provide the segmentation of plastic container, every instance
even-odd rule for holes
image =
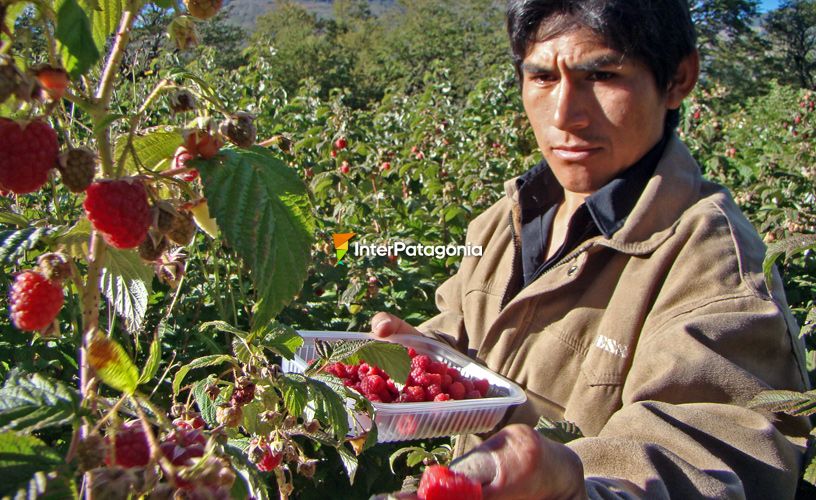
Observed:
[[[487,397],[478,399],[412,403],[385,403],[373,402],[378,430],[378,442],[387,442],[429,438],[462,434],[488,432],[496,426],[510,407],[527,401],[526,394],[519,386],[501,375],[495,373],[442,343],[429,338],[413,335],[395,335],[385,340],[414,348],[418,354],[425,354],[435,361],[442,361],[450,366],[458,369],[463,376],[473,379],[483,378],[489,380],[490,386]],[[362,333],[327,331],[299,331],[305,342],[297,351],[294,360],[283,360],[282,371],[301,373],[306,369],[307,361],[316,357],[315,340],[329,341],[371,339],[368,335]],[[357,418],[349,420],[351,427],[357,434],[370,428],[370,421],[365,414],[358,414]]]

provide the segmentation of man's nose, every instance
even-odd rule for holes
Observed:
[[[556,91],[553,95],[555,99],[554,116],[554,126],[561,130],[570,131],[582,129],[589,125],[589,115],[587,111],[588,97],[581,92],[580,83],[563,76],[559,82]]]

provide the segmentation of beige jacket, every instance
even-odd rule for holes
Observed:
[[[756,393],[770,388],[801,390],[807,387],[803,347],[778,278],[769,292],[762,275],[764,244],[723,187],[704,180],[688,149],[673,136],[648,185],[622,228],[611,238],[593,237],[508,301],[506,294],[510,281],[521,279],[518,253],[515,181],[506,182],[507,195],[470,223],[466,239],[470,244],[483,246],[483,256],[464,258],[457,273],[437,289],[436,301],[440,313],[418,327],[424,334],[439,337],[525,387],[529,400],[510,414],[508,421],[535,424],[540,415],[575,422],[586,436],[568,444],[582,458],[590,497],[709,498],[791,498],[795,491],[804,441],[810,425],[805,420],[757,413],[743,407]],[[478,442],[476,436],[469,436],[459,453]]]

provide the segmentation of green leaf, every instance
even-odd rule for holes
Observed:
[[[219,331],[225,332],[245,337],[246,337],[248,333],[235,327],[224,321],[216,320],[203,323],[199,327],[199,331],[203,332],[210,328],[214,328]]]
[[[330,386],[323,382],[315,379],[306,379],[308,385],[310,398],[314,401],[316,418],[320,421],[330,425],[336,438],[341,439],[349,432],[348,416],[345,405],[345,398],[337,393]]]
[[[392,473],[395,474],[394,465],[398,458],[405,454],[412,453],[418,451],[425,452],[424,448],[417,446],[410,446],[408,447],[400,448],[389,456],[389,466]]]
[[[139,166],[152,170],[156,169],[163,161],[173,158],[177,148],[182,145],[183,139],[181,129],[170,127],[156,127],[134,135],[132,142],[132,150],[128,151],[123,167],[124,173],[139,173]],[[128,136],[126,134],[119,137],[116,142],[114,157],[117,162],[126,149]]]
[[[816,486],[816,448],[815,450],[816,440],[811,435],[808,440],[808,445],[805,456],[807,464],[802,475],[802,479],[814,486]]]
[[[91,367],[96,371],[96,375],[106,384],[126,394],[133,394],[137,388],[139,377],[138,369],[122,347],[118,343],[101,333],[97,333],[88,347],[88,361]]]
[[[101,120],[94,125],[93,131],[95,135],[101,134],[104,130],[108,128],[111,124],[125,117],[125,115],[119,114],[108,114]]]
[[[214,160],[194,162],[200,173],[211,216],[215,218],[222,233],[248,266],[257,291],[257,297],[253,309],[253,325],[264,325],[276,316],[301,288],[305,280],[315,223],[311,211],[311,207],[305,186],[293,169],[261,146],[248,149],[224,150]]]
[[[350,484],[353,484],[355,479],[359,464],[356,456],[344,446],[336,447],[342,463],[348,475]]]
[[[19,230],[8,230],[0,232],[0,262],[5,263],[17,263],[24,253],[32,248],[44,237],[50,234],[54,230],[44,227],[31,227]]]
[[[406,348],[396,343],[378,341],[374,340],[361,340],[357,341],[342,341],[335,343],[333,353],[329,362],[342,362],[348,364],[356,364],[363,361],[371,365],[375,365],[390,374],[395,381],[404,383],[410,373],[411,361]]]
[[[108,37],[116,31],[119,25],[121,17],[126,5],[126,0],[79,0],[80,4],[84,9],[90,20],[94,44],[99,53],[104,53]]]
[[[784,390],[773,390],[769,391],[764,391],[758,394],[750,401],[746,404],[750,408],[759,409],[763,409],[774,412],[783,412],[790,415],[797,416],[808,416],[816,414],[816,390],[804,392],[800,392]]]
[[[419,464],[426,458],[428,454],[423,450],[417,450],[410,453],[406,459],[406,463],[408,467],[413,467]]]
[[[800,330],[800,337],[806,337],[816,332],[816,305],[815,307],[811,307]]]
[[[539,420],[535,427],[538,432],[547,438],[560,443],[567,443],[584,436],[576,424],[565,420],[554,421],[542,416]]]
[[[37,438],[12,432],[0,433],[0,469],[3,473],[3,480],[0,484],[0,495],[4,496],[10,494],[15,493],[20,485],[28,482],[36,473],[46,470],[52,470],[62,462],[61,457],[51,448]]]
[[[148,358],[143,368],[137,383],[140,385],[150,381],[154,377],[158,370],[161,359],[161,345],[158,338],[154,338],[150,346]]]
[[[192,389],[192,393],[201,414],[201,416],[210,426],[215,427],[218,425],[216,419],[216,405],[209,397],[206,392],[207,387],[216,381],[214,376],[210,376],[205,379],[195,382]],[[218,399],[225,400],[225,399],[220,393]]]
[[[256,338],[255,344],[276,353],[289,360],[293,360],[296,350],[303,345],[303,338],[290,326],[276,322],[272,322],[253,332],[252,336]]]
[[[65,425],[73,421],[80,411],[79,396],[76,390],[59,381],[51,379],[40,373],[28,374],[13,368],[0,391],[0,431],[4,432],[12,430],[27,433],[50,427]]]
[[[788,258],[809,249],[816,249],[816,235],[812,234],[798,234],[774,243],[768,246],[763,264],[763,269],[768,286],[770,287],[772,283],[772,269],[775,262],[780,256],[784,254]]]
[[[249,462],[246,453],[248,442],[246,442],[246,447],[238,445],[239,440],[230,439],[227,446],[223,447],[231,457],[232,466],[243,481],[235,481],[231,493],[230,498],[253,498],[259,500],[269,500],[266,483],[255,465]]]
[[[284,404],[289,414],[297,416],[302,414],[307,404],[308,390],[306,384],[306,378],[298,374],[286,374],[279,377],[278,381],[283,397]]]
[[[68,254],[76,258],[83,258],[88,252],[88,243],[92,229],[90,221],[86,218],[82,217],[71,227],[66,230],[62,230],[57,234],[55,239],[57,244],[63,246]]]
[[[140,329],[143,323],[152,286],[154,272],[133,250],[121,250],[110,247],[105,253],[104,264],[100,285],[101,291],[119,315],[125,319],[127,329],[132,332]]]
[[[27,484],[18,490],[14,500],[58,500],[77,499],[78,495],[74,482],[69,478],[60,475],[55,471],[47,472],[41,471],[34,474]]]
[[[234,365],[238,365],[237,361],[233,356],[220,354],[201,357],[181,367],[176,374],[173,381],[173,393],[178,394],[182,381],[189,371],[193,369],[218,365],[227,362]]]
[[[54,35],[57,41],[57,48],[64,67],[74,79],[78,78],[88,71],[100,58],[100,52],[95,45],[88,17],[76,0],[56,0],[54,5],[57,21]]]
[[[0,214],[0,224],[12,225],[19,227],[26,227],[30,226],[30,221],[21,215],[8,211],[2,211]]]

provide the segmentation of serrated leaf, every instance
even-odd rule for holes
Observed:
[[[315,223],[305,185],[291,168],[263,147],[253,147],[249,149],[226,150],[210,161],[198,161],[194,164],[200,173],[210,212],[215,218],[222,233],[248,266],[257,291],[256,301],[253,307],[253,325],[265,325],[289,303],[305,281]]]
[[[801,478],[816,487],[816,453],[813,452],[812,448],[814,444],[812,437],[809,441],[809,449],[805,459],[809,459],[807,465]]]
[[[334,185],[337,179],[334,172],[323,172],[315,175],[310,184],[310,190],[317,195],[321,195],[325,190]]]
[[[221,354],[216,354],[202,357],[194,360],[188,364],[181,367],[176,374],[173,381],[173,393],[178,394],[182,382],[184,378],[190,370],[198,368],[213,366],[229,362],[234,365],[238,365],[237,361],[233,356]]]
[[[0,232],[0,262],[5,263],[16,263],[25,252],[31,249],[44,237],[53,232],[53,230],[45,227],[31,227],[19,230],[8,230]]]
[[[154,377],[158,370],[161,359],[161,346],[158,338],[155,338],[151,343],[149,350],[149,355],[138,380],[138,386],[149,381]]]
[[[749,408],[762,409],[774,412],[783,412],[790,415],[797,416],[807,416],[816,414],[816,390],[801,392],[782,390],[773,390],[771,391],[764,391],[758,394],[750,401],[746,404]]]
[[[88,347],[88,361],[91,367],[96,371],[96,375],[105,383],[111,387],[129,395],[133,394],[137,388],[139,377],[138,369],[122,347],[115,341],[98,332],[91,341]]]
[[[806,337],[810,335],[816,331],[816,307],[811,307],[801,328],[800,333],[800,337]]]
[[[16,500],[58,500],[77,499],[78,495],[75,485],[71,479],[61,476],[55,471],[47,472],[41,471],[34,474],[27,484],[18,490],[14,498]]]
[[[215,376],[210,376],[205,379],[195,382],[192,389],[192,393],[200,412],[202,418],[212,427],[217,427],[216,412],[216,403],[211,400],[206,390],[209,385],[215,382]],[[225,400],[225,397],[220,393],[218,398],[216,398],[216,402],[220,400]]]
[[[38,373],[30,374],[14,369],[9,374],[0,391],[0,431],[4,432],[14,430],[25,433],[29,433],[49,427],[65,425],[73,421],[79,411],[79,396],[76,390],[59,381],[54,380]]]
[[[560,443],[567,443],[584,436],[576,424],[565,420],[554,421],[542,416],[536,424],[535,429],[537,431],[547,438]]]
[[[111,247],[106,250],[100,285],[100,289],[115,310],[126,322],[126,328],[132,332],[140,329],[143,323],[152,286],[154,271],[132,250],[121,250]]]
[[[284,404],[289,414],[297,416],[301,415],[306,407],[308,394],[308,389],[303,376],[296,374],[285,374],[278,378],[279,385],[282,393]]]
[[[362,283],[357,282],[353,282],[344,290],[340,297],[338,301],[338,306],[349,305],[357,302],[357,297],[363,289]]]
[[[293,360],[295,353],[303,344],[303,338],[290,326],[276,322],[272,322],[253,332],[251,337],[255,337],[254,344],[280,355],[286,359]]]
[[[0,496],[15,493],[20,485],[28,482],[36,473],[46,470],[51,470],[61,463],[61,457],[52,449],[35,437],[12,432],[0,433],[0,468],[3,472],[3,480],[0,484]]]
[[[109,36],[113,34],[117,29],[126,4],[125,0],[79,0],[80,4],[84,9],[89,18],[93,39],[95,46],[101,54],[105,51],[107,41]]]
[[[57,49],[64,67],[74,80],[78,78],[89,70],[100,59],[100,52],[95,45],[88,16],[76,0],[55,0],[54,9],[57,21],[54,35],[57,41]]]
[[[82,217],[71,227],[58,233],[55,239],[57,244],[63,246],[68,254],[76,258],[84,258],[88,251],[88,245],[92,229],[90,221],[86,218]]]
[[[766,282],[770,288],[772,281],[772,269],[774,264],[779,257],[784,255],[788,258],[809,249],[816,249],[816,235],[810,234],[798,234],[774,243],[768,246],[763,264],[763,270]]]
[[[357,457],[349,450],[344,446],[340,446],[336,448],[348,476],[350,484],[354,484],[355,479],[359,464]]]
[[[199,331],[202,332],[210,328],[214,328],[219,331],[230,333],[236,335],[246,336],[248,333],[235,327],[224,321],[216,320],[203,323],[199,327]]]
[[[321,421],[330,424],[336,438],[341,439],[347,434],[349,429],[348,418],[345,405],[345,398],[337,393],[328,385],[322,381],[314,379],[307,379],[309,391],[310,399],[314,401],[316,418]]]
[[[363,361],[371,365],[375,365],[388,373],[397,382],[404,383],[410,373],[411,361],[406,348],[396,343],[378,341],[374,340],[361,340],[357,341],[343,341],[335,343],[333,353],[329,362],[342,362],[348,364],[356,364]]]
[[[163,161],[173,158],[176,149],[182,145],[183,139],[181,130],[173,127],[157,127],[133,136],[132,150],[128,151],[123,167],[124,173],[135,173],[139,172],[138,166],[153,170]],[[114,157],[117,161],[126,150],[128,135],[123,135],[116,140]]]
[[[411,453],[418,450],[423,452],[426,451],[422,448],[417,446],[410,446],[408,447],[400,448],[389,456],[389,466],[392,473],[395,474],[394,465],[398,458],[405,454]]]

